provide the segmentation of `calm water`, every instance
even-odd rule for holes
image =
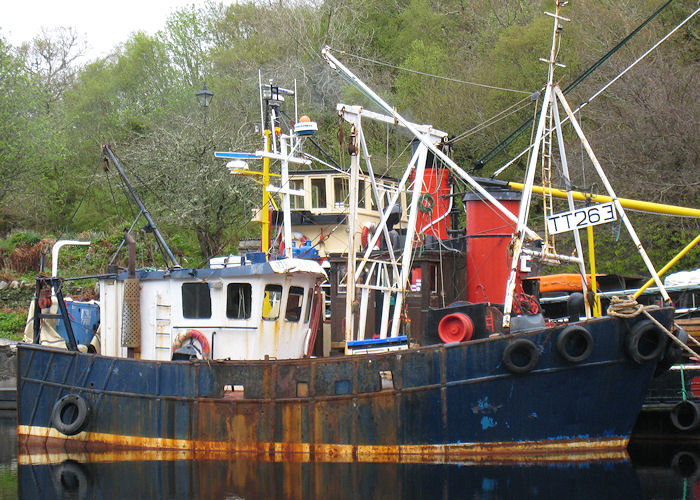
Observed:
[[[181,454],[122,454],[96,455],[21,454],[18,463],[14,417],[0,414],[0,499],[21,498],[31,499],[139,498],[266,499],[391,499],[395,498],[436,499],[458,498],[479,499],[533,498],[552,499],[700,499],[700,446],[658,445],[648,446],[634,442],[630,450],[631,460],[620,458],[581,463],[561,462],[524,462],[512,464],[474,464],[468,465],[270,462],[248,458],[216,458],[192,460]]]

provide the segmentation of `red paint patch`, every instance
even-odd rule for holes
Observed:
[[[694,377],[691,381],[690,386],[690,390],[693,396],[697,398],[698,397],[700,397],[700,377]]]

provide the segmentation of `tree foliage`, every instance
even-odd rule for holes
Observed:
[[[469,2],[461,0],[305,0],[282,2],[268,0],[191,6],[175,11],[157,34],[134,33],[109,55],[81,67],[78,62],[85,44],[69,28],[41,32],[36,38],[17,48],[0,39],[0,234],[24,228],[56,234],[95,230],[120,233],[136,216],[113,169],[102,168],[100,145],[110,143],[127,167],[137,190],[166,234],[203,258],[234,249],[239,238],[256,235],[256,225],[248,223],[259,199],[255,183],[231,176],[213,154],[214,149],[252,151],[261,147],[261,138],[252,133],[259,121],[258,78],[287,87],[297,84],[300,110],[320,123],[317,141],[345,167],[348,157],[337,141],[336,101],[373,106],[326,65],[319,53],[326,46],[380,94],[412,120],[430,124],[459,138],[454,143],[454,158],[467,168],[534,113],[537,102],[529,96],[542,88],[547,68],[538,58],[548,56],[553,21],[541,13],[552,8],[550,0],[528,0]],[[620,195],[690,206],[700,205],[697,175],[698,57],[697,21],[690,23],[580,113],[583,128]],[[558,57],[567,67],[557,71],[564,87],[635,28],[660,5],[658,1],[582,0],[570,4]],[[677,0],[569,95],[574,106],[585,101],[696,8],[692,0]],[[658,263],[699,229],[696,221],[682,220],[639,221]],[[393,127],[367,126],[370,141],[379,147],[389,145],[390,157],[403,151],[408,139]],[[601,190],[580,150],[572,148],[572,182],[585,190]],[[531,132],[529,128],[479,172],[489,174],[526,146]],[[639,263],[628,259],[613,237],[606,245],[613,270],[640,271]],[[193,97],[205,81],[216,96],[205,115]],[[506,178],[520,179],[523,159],[505,173]],[[374,159],[384,170],[396,165],[379,153]],[[666,227],[671,238],[658,242],[659,227]]]

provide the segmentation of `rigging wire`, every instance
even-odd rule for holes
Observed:
[[[300,156],[308,158],[320,164],[345,175],[348,175],[348,172],[340,168],[330,164],[306,152],[300,151]]]
[[[658,41],[642,55],[615,77],[602,87],[573,111],[574,115],[595,99],[629,71],[683,26],[699,12],[700,8],[698,8],[687,17],[671,31]],[[519,159],[532,148],[531,144],[490,176],[492,178],[497,176]],[[562,118],[561,123],[563,124],[569,121],[569,116]],[[549,130],[544,133],[548,135],[552,133],[552,130]]]
[[[105,172],[107,173],[106,177],[109,189],[115,209],[117,216],[122,223],[124,219],[124,218],[119,210],[119,207],[116,201],[110,178],[109,171]]]
[[[527,100],[534,101],[533,94],[524,98],[498,113],[472,128],[456,136],[448,141],[452,144],[495,124],[513,114],[517,113],[531,105],[531,101],[523,105],[522,103]],[[518,107],[513,110],[517,105]]]
[[[390,63],[369,58],[346,52],[347,51],[331,49],[338,53],[374,64],[384,66],[403,71],[429,77],[443,80],[491,89],[517,93],[521,93],[530,95],[533,92],[507,88],[484,84],[452,78],[420,71],[394,65]]]
[[[565,95],[576,87],[601,65],[615,53],[672,2],[674,0],[669,0],[658,9],[634,30],[630,33],[614,47],[579,76],[562,91]],[[529,119],[523,123],[519,127],[483,156],[475,162],[475,166],[480,168],[491,160],[508,146],[528,128],[532,119]]]

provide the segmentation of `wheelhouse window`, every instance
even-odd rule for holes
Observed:
[[[382,203],[382,208],[386,208],[385,193],[383,188],[378,188],[378,191],[379,197]],[[372,191],[371,198],[371,209],[373,210],[377,210],[378,208],[378,204],[373,192]]]
[[[301,317],[302,306],[304,294],[304,288],[301,287],[291,286],[289,290],[285,315],[285,320],[292,322],[298,322]]]
[[[337,293],[346,293],[346,284],[347,264],[338,264],[337,269],[337,286],[338,288]]]
[[[311,194],[312,208],[327,208],[326,189],[326,178],[317,178],[315,179],[311,179]]]
[[[184,318],[211,318],[211,299],[209,283],[196,282],[194,283],[183,283],[181,288],[182,294],[182,309]]]
[[[366,206],[365,199],[365,181],[363,180],[359,180],[358,183],[358,207],[361,208],[365,208]]]
[[[267,284],[264,290],[262,313],[262,318],[265,320],[277,320],[279,316],[280,312],[282,296],[282,285],[275,285]]]
[[[249,319],[251,316],[251,294],[252,288],[250,283],[229,283],[227,287],[227,293],[226,312],[227,318],[234,319]]]
[[[347,178],[341,177],[337,177],[333,179],[334,189],[334,196],[335,208],[343,208],[348,205],[349,201],[349,183]]]
[[[308,292],[307,303],[305,312],[304,323],[309,323],[310,318],[311,308],[313,300],[314,292],[314,288],[310,288]]]
[[[290,205],[291,209],[304,209],[304,196],[291,195],[290,198]],[[304,191],[304,179],[292,179],[289,181],[290,189]]]

